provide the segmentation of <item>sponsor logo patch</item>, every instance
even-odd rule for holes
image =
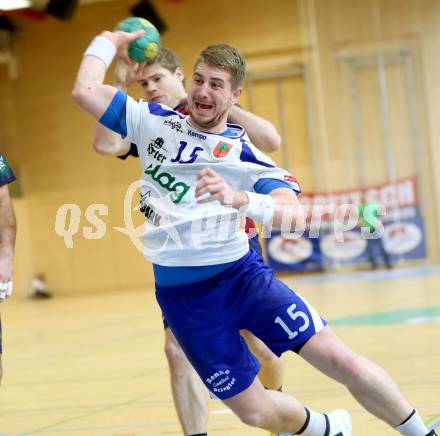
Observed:
[[[162,153],[167,151],[164,146],[164,139],[158,136],[155,140],[150,142],[147,147],[147,151],[148,155],[152,157],[157,161],[162,164],[167,158],[165,154]]]
[[[181,122],[180,121],[170,120],[165,120],[163,124],[166,126],[170,127],[173,130],[175,130],[180,133],[184,133]]]
[[[297,183],[298,183],[297,179],[294,176],[290,175],[285,175],[284,177],[284,181],[288,182]]]
[[[159,215],[151,205],[149,201],[151,195],[151,191],[149,191],[141,195],[140,206],[140,212],[142,212],[145,216],[146,220],[151,224],[156,227],[160,227],[160,221],[162,217]]]
[[[218,370],[210,377],[205,380],[210,386],[210,390],[216,393],[220,393],[230,391],[236,382],[236,378],[231,375],[229,370]]]
[[[206,140],[207,138],[207,136],[200,133],[199,132],[195,132],[189,129],[187,132],[188,135],[194,137],[195,137],[202,140]]]
[[[234,144],[230,144],[223,141],[219,141],[216,146],[213,152],[214,156],[217,158],[222,158],[226,157],[232,148]]]
[[[162,187],[169,191],[171,194],[171,199],[173,203],[177,204],[180,202],[190,189],[190,186],[182,182],[178,182],[174,176],[169,173],[160,171],[161,167],[160,164],[155,166],[150,164],[144,173],[149,176]]]

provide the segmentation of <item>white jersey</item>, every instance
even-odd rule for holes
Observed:
[[[272,161],[251,144],[242,126],[228,124],[228,135],[213,134],[201,131],[191,126],[188,116],[184,116],[164,106],[154,103],[138,102],[127,96],[126,111],[126,127],[127,139],[136,144],[142,168],[141,204],[140,209],[146,216],[146,227],[144,235],[145,257],[155,264],[166,266],[200,266],[220,264],[237,260],[248,252],[248,238],[244,231],[244,217],[235,209],[223,205],[217,201],[201,204],[196,203],[195,194],[198,173],[208,166],[217,172],[234,190],[253,191],[255,182],[264,178],[277,179],[288,183],[294,190],[299,191],[299,187],[294,178],[286,171],[277,167]]]

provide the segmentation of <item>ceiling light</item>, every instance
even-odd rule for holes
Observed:
[[[31,1],[29,0],[0,0],[0,10],[5,11],[19,9],[27,8],[31,7]]]

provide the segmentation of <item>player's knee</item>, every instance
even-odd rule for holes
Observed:
[[[268,366],[272,366],[277,365],[279,359],[263,342],[252,336],[246,335],[243,333],[247,343],[252,352],[257,358],[262,365]]]
[[[269,350],[260,353],[256,356],[262,365],[266,367],[275,367],[281,364],[281,360],[273,353]]]
[[[187,360],[185,355],[179,344],[174,340],[168,338],[165,342],[164,351],[168,361],[170,368],[178,368],[185,364]]]
[[[366,371],[365,359],[358,355],[354,353],[347,353],[343,358],[338,360],[338,366],[342,381],[347,386],[358,385],[363,382],[368,375],[368,371]]]
[[[262,428],[263,427],[264,419],[264,415],[262,411],[252,410],[247,410],[238,413],[238,416],[243,423],[249,426],[254,427]]]
[[[373,363],[362,356],[358,355],[354,355],[350,367],[350,375],[351,383],[355,386],[363,385],[371,383],[377,373],[378,367],[381,371],[383,370]]]

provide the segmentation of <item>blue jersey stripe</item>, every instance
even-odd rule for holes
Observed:
[[[260,165],[266,167],[271,168],[275,168],[275,166],[266,162],[258,160],[254,154],[253,153],[247,142],[242,138],[241,140],[242,146],[242,150],[240,156],[240,160],[243,162],[248,162]]]
[[[223,132],[218,134],[219,136],[223,136],[228,137],[230,138],[234,136],[234,131],[230,128],[229,127]]]
[[[170,109],[166,109],[159,104],[154,102],[149,102],[148,105],[149,110],[151,114],[158,116],[165,117],[177,115],[182,119],[186,117]]]
[[[121,91],[117,91],[114,97],[104,113],[99,120],[100,123],[106,127],[120,134],[124,139],[127,135],[126,112],[127,95]]]

